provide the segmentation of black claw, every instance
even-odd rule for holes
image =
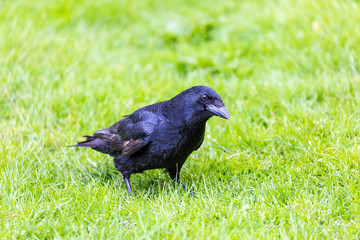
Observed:
[[[189,193],[191,196],[195,196],[196,194],[196,192],[191,190],[190,189]]]
[[[178,178],[177,182],[182,185],[183,189],[188,192],[189,192],[190,195],[193,196],[197,193],[196,192],[188,189],[186,185],[179,179]]]
[[[186,185],[179,179],[176,181],[180,184],[181,184],[185,191],[188,191],[188,189]]]

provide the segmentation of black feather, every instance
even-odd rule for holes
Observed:
[[[215,91],[208,87],[204,86],[196,86],[184,91],[168,101],[161,102],[141,108],[131,114],[127,115],[121,120],[108,128],[97,131],[91,136],[83,136],[87,139],[72,147],[89,147],[95,150],[114,156],[115,166],[122,174],[126,183],[130,196],[132,192],[129,180],[131,174],[135,173],[139,173],[150,169],[163,168],[167,169],[172,179],[181,184],[186,188],[179,178],[181,168],[187,158],[192,152],[200,147],[204,139],[206,121],[211,117],[215,115],[228,119],[229,115],[220,97]]]

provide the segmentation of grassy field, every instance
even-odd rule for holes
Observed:
[[[272,239],[360,239],[360,233],[360,54],[360,1],[342,0],[313,0],[173,1],[46,1],[0,0],[0,239],[9,239]],[[170,181],[169,176],[160,169],[132,176],[135,200],[129,199],[125,186],[110,157],[87,149],[70,149],[65,146],[77,143],[81,136],[110,125],[140,107],[170,98],[188,87],[201,84],[211,86],[221,95],[231,115],[229,122],[215,117],[208,122],[206,139],[202,147],[189,158],[182,171],[182,180],[198,194],[191,196]]]

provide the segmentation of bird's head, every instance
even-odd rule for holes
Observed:
[[[223,102],[221,98],[214,90],[209,87],[205,86],[195,86],[188,89],[173,98],[171,101],[178,104],[182,104],[181,108],[184,115],[188,118],[202,120],[206,120],[213,116],[218,116],[226,119],[230,119],[230,115]]]

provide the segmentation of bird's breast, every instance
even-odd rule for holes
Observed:
[[[188,156],[200,145],[204,135],[205,128],[192,128],[194,129],[179,128],[171,126],[168,126],[158,133],[153,141],[152,141],[157,157],[162,159],[164,161],[185,161]]]

